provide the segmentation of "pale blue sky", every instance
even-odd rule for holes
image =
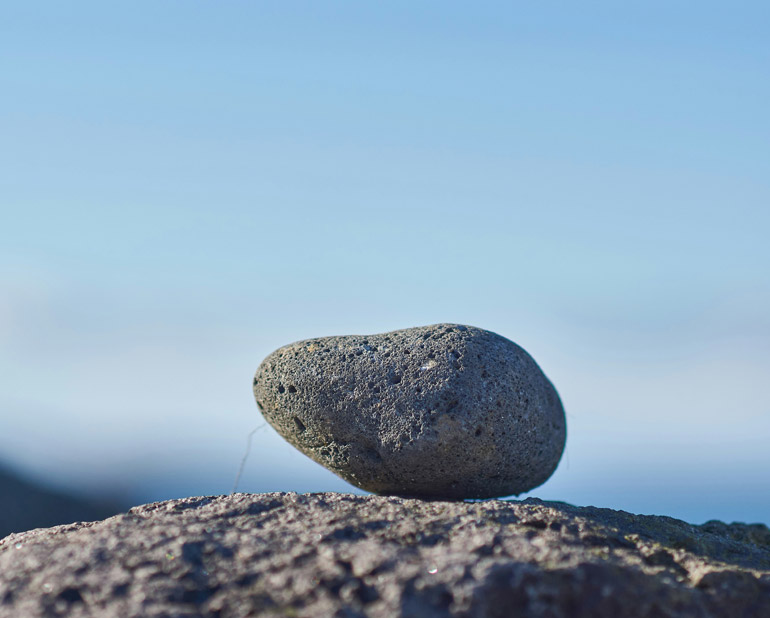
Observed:
[[[770,364],[770,89],[767,3],[565,3],[166,2],[0,3],[0,373],[0,456],[27,472],[70,487],[123,489],[137,500],[230,491],[249,430],[259,423],[249,381],[261,359],[280,344],[317,335],[377,332],[445,320],[493,329],[527,347],[556,385],[569,413],[568,453],[555,477],[533,496],[704,520],[710,517],[770,521],[770,396],[766,385]],[[259,431],[240,486],[245,490],[344,490],[347,486],[265,430]]]

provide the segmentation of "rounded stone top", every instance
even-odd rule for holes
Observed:
[[[441,498],[484,498],[520,494],[544,483],[556,468],[566,443],[566,421],[558,393],[529,354],[513,342],[488,330],[457,324],[437,324],[380,334],[325,337],[297,342],[278,349],[262,362],[254,379],[254,396],[266,420],[293,446],[354,485],[374,493]]]

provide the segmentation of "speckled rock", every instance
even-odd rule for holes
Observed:
[[[709,523],[698,527],[671,518],[642,516],[609,510],[537,501],[444,502],[374,496],[274,493],[181,499],[142,506],[102,522],[36,530],[0,539],[0,618],[242,618],[253,617],[446,618],[765,618],[770,615],[770,531],[763,525]]]
[[[376,335],[327,337],[297,342],[276,350],[262,362],[254,379],[254,396],[264,417],[290,444],[354,485],[374,493],[441,498],[486,498],[517,494],[533,489],[549,478],[559,462],[566,440],[565,416],[558,394],[533,359],[520,347],[500,335],[474,327],[450,324],[439,324]]]

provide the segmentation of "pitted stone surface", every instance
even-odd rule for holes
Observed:
[[[563,452],[566,436],[565,415],[556,390],[527,352],[503,336],[478,328],[452,324],[439,324],[376,335],[327,337],[297,342],[278,349],[262,362],[253,381],[256,402],[268,422],[292,445],[354,485],[374,493],[443,498],[485,498],[519,494],[542,484],[553,473]]]
[[[539,501],[434,502],[394,497],[274,493],[184,499],[145,505],[98,523],[70,525],[15,534],[0,541],[0,618],[84,617],[121,618],[371,617],[556,618],[765,618],[770,615],[770,531],[763,525],[708,523],[698,527],[673,519]]]

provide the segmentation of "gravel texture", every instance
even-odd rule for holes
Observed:
[[[293,616],[298,617],[468,617],[613,618],[622,617],[765,618],[770,615],[770,531],[763,525],[708,523],[697,527],[674,519],[537,501],[438,502],[394,497],[317,494],[270,493],[182,499],[145,505],[98,523],[77,524],[14,534],[0,541],[0,617],[99,616],[109,618]]]
[[[529,354],[514,343],[490,331],[454,324],[439,324],[376,335],[331,337],[302,341],[278,349],[265,359],[254,376],[254,396],[266,420],[292,445],[354,485],[374,493],[441,498],[484,498],[519,494],[542,484],[554,471],[563,452],[566,436],[565,415],[557,392]]]

